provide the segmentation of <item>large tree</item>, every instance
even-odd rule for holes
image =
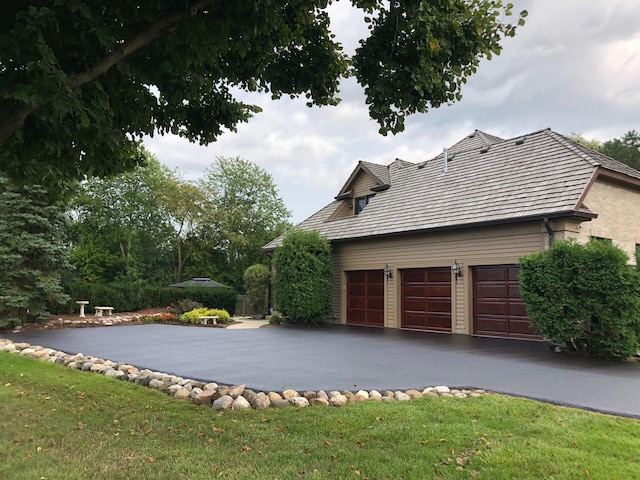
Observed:
[[[72,231],[73,251],[80,275],[86,280],[93,281],[133,280],[144,279],[153,282],[165,282],[173,278],[167,271],[170,265],[172,229],[169,219],[161,207],[160,194],[172,173],[150,154],[142,152],[146,158],[145,165],[136,167],[133,171],[106,178],[92,178],[82,184],[79,193],[74,200],[71,213],[74,220]]]
[[[229,282],[236,288],[241,288],[244,271],[251,265],[267,261],[260,248],[290,227],[289,221],[291,214],[286,208],[269,173],[257,165],[247,160],[237,157],[231,158],[219,157],[206,171],[199,183],[201,189],[209,199],[210,204],[208,220],[202,226],[201,238],[209,240],[212,249],[222,253],[225,260],[223,280]]]
[[[57,304],[64,305],[70,298],[64,294],[61,284],[61,274],[70,267],[68,246],[65,240],[65,205],[51,201],[49,194],[42,187],[35,185],[25,188],[16,188],[4,177],[0,177],[0,328],[24,323],[48,317],[47,308]]]
[[[350,59],[329,30],[328,0],[149,0],[138,2],[119,0],[0,0],[0,162],[8,174],[16,181],[56,182],[60,179],[109,174],[131,169],[140,159],[135,142],[142,136],[170,132],[205,144],[216,139],[225,129],[232,130],[260,109],[233,98],[235,90],[269,92],[273,98],[305,95],[309,104],[330,105],[338,102],[339,79],[353,74],[364,87],[370,114],[381,126],[381,133],[402,131],[404,116],[459,99],[461,86],[475,71],[481,58],[500,53],[502,38],[514,35],[517,24],[523,24],[524,11],[513,24],[505,20],[513,7],[498,0],[350,0],[353,6],[364,11],[371,32]]]

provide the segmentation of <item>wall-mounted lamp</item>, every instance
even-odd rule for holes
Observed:
[[[389,280],[393,278],[393,272],[391,268],[387,263],[384,269],[384,273],[387,280]]]
[[[456,259],[454,262],[454,263],[451,268],[456,280],[460,277],[462,276],[462,267],[458,263]]]

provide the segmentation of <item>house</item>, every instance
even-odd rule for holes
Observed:
[[[640,172],[547,129],[505,140],[477,130],[433,159],[417,164],[398,159],[386,166],[360,161],[333,202],[297,226],[306,230],[314,229],[330,239],[333,248],[334,282],[332,318],[335,322],[366,326],[536,339],[519,292],[518,259],[525,254],[548,248],[551,242],[573,237],[584,243],[591,238],[608,239],[623,249],[635,264],[640,239]],[[263,247],[267,254],[280,244],[280,237]]]

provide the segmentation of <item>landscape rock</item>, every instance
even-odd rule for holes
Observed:
[[[288,400],[284,399],[272,399],[271,402],[271,406],[275,408],[284,408],[290,406],[290,404]]]
[[[243,384],[244,385],[234,386],[230,387],[227,394],[230,396],[235,399],[241,396],[243,393],[245,389],[245,385]]]
[[[394,396],[396,400],[401,401],[407,401],[411,400],[411,395],[410,397],[407,393],[400,391],[396,391]]]
[[[237,396],[239,397],[236,397],[232,404],[232,409],[235,410],[243,410],[250,409],[252,408],[250,402],[245,398],[241,396]]]
[[[439,395],[444,393],[448,393],[450,392],[450,388],[446,386],[437,386],[433,388]]]
[[[317,397],[309,400],[310,405],[313,406],[329,406],[329,402],[328,400],[324,398]]]
[[[340,407],[347,405],[348,401],[347,397],[341,394],[336,395],[332,396],[329,399],[329,404],[333,406]]]
[[[316,397],[317,398],[323,399],[328,401],[329,397],[327,393],[323,390],[321,390],[317,392]]]
[[[296,397],[298,397],[300,396],[298,392],[295,390],[291,389],[287,389],[282,392],[282,397],[287,400],[290,400]]]
[[[212,404],[212,409],[215,410],[224,410],[229,409],[232,405],[234,401],[234,400],[231,396],[227,395],[223,395],[223,396],[215,400]]]
[[[216,392],[215,390],[209,390],[204,390],[200,393],[196,394],[194,398],[194,403],[197,405],[208,405],[213,402],[213,398]]]
[[[190,390],[184,387],[182,387],[176,391],[174,395],[175,398],[183,399],[187,399],[190,398]]]
[[[257,394],[256,394],[251,403],[253,407],[254,408],[258,410],[268,408],[271,406],[271,401],[265,393],[261,392]]]
[[[269,391],[268,396],[272,403],[273,402],[277,400],[283,400],[282,396],[279,393],[275,392],[270,392]]]
[[[291,405],[298,408],[304,408],[309,406],[310,405],[309,400],[308,401],[305,397],[300,396],[296,397],[295,397],[290,400]]]

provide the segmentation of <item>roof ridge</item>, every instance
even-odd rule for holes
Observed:
[[[594,167],[601,166],[601,163],[596,161],[589,155],[585,152],[576,146],[573,141],[562,135],[550,129],[542,130],[554,140],[558,143],[571,151],[576,154],[589,165]]]

